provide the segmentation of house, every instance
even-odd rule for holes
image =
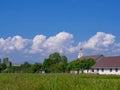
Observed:
[[[111,56],[109,57],[104,57],[103,59],[99,60],[100,61],[96,63],[93,67],[93,68],[92,72],[100,74],[115,74],[120,75],[120,56]]]
[[[79,58],[80,60],[91,59],[95,60],[96,63],[103,59],[104,57],[104,55],[91,55],[87,56],[83,56]],[[84,70],[83,73],[96,73],[92,71],[94,70]],[[81,69],[79,72],[80,73],[82,73]]]
[[[78,55],[78,59],[80,60],[89,59],[91,58],[95,60],[96,61],[95,66],[94,64],[91,70],[84,70],[83,73],[87,73],[102,74],[113,74],[120,75],[120,56],[113,56],[105,57],[102,55],[97,55],[83,56],[83,52],[81,48],[80,51]],[[79,71],[74,71],[74,70],[69,73],[71,73],[78,74],[76,73],[82,73],[81,70],[78,72]]]
[[[80,56],[80,58],[78,58],[79,60],[92,59],[95,60],[95,62],[97,62],[104,58],[104,57],[103,55],[89,55],[89,56],[82,56],[83,54],[78,55]],[[82,73],[82,71],[80,70],[79,71],[75,71],[75,70],[70,71],[71,74],[78,74],[78,73]],[[83,73],[94,73],[91,70],[84,70]],[[81,55],[81,56],[80,56]]]

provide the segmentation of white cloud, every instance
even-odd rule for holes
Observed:
[[[13,37],[9,37],[6,39],[0,38],[0,48],[1,50],[9,52],[10,51],[16,50],[20,50],[26,47],[24,46],[26,45],[28,40],[26,39],[24,39],[20,36],[15,36]]]
[[[61,32],[57,34],[57,35],[49,37],[50,38],[46,38],[46,36],[42,35],[37,35],[33,38],[32,43],[31,50],[28,52],[33,53],[35,53],[33,54],[38,53],[39,53],[43,54],[55,52],[64,53],[69,51],[69,47],[70,49],[72,47],[73,39],[73,35],[66,32]]]
[[[36,53],[44,51],[43,50],[43,45],[46,40],[46,36],[42,35],[37,35],[33,38],[32,43],[32,44],[31,48],[30,53]]]
[[[62,33],[59,33],[55,36],[53,36],[47,39],[45,43],[44,42],[44,47],[49,51],[47,52],[56,51],[57,51],[61,53],[66,52],[71,45],[72,45],[73,41],[73,35],[65,32],[60,32]]]
[[[116,43],[115,41],[115,37],[114,35],[102,32],[97,32],[96,34],[86,41],[78,43],[78,45],[74,46],[74,38],[72,34],[65,32],[61,32],[53,36],[48,37],[48,38],[44,35],[37,35],[32,39],[27,39],[23,38],[20,36],[8,37],[7,39],[1,38],[0,39],[0,55],[4,56],[6,55],[15,59],[15,60],[18,59],[20,60],[22,58],[38,61],[43,61],[43,58],[47,57],[50,54],[54,52],[58,52],[62,54],[62,55],[66,55],[69,59],[77,58],[78,53],[80,48],[83,48],[85,55],[96,54],[101,54],[118,55],[120,52],[120,42]]]
[[[100,50],[103,49],[108,48],[112,45],[114,44],[115,40],[115,36],[111,34],[107,34],[103,32],[97,32],[97,34],[92,37],[87,41],[85,42],[81,42],[80,44],[83,48],[88,49]]]

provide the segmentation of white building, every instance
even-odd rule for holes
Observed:
[[[78,54],[78,58],[79,60],[90,59],[90,58],[95,60],[97,62],[104,58],[104,56],[102,55],[96,55],[84,56],[83,56],[82,52],[83,54],[82,49],[80,49],[80,53]],[[95,73],[91,71],[94,71],[92,70],[85,70],[82,72],[81,70],[77,71],[73,70],[69,72],[72,74],[76,74],[85,73]]]
[[[113,74],[120,75],[120,56],[113,56],[109,57],[105,57],[96,63],[93,67],[93,68],[92,72],[100,74]]]
[[[80,53],[78,55],[78,59],[82,60],[91,58],[95,60],[97,62],[95,63],[97,64],[93,65],[92,69],[93,68],[92,70],[84,70],[83,73],[89,73],[100,74],[113,74],[120,75],[120,56],[113,56],[105,57],[102,55],[97,55],[83,56],[82,52],[83,54],[82,49],[80,49]],[[69,73],[79,74],[77,73],[82,73],[81,71],[74,71],[74,70]]]

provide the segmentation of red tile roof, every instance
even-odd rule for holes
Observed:
[[[95,68],[100,67],[98,68],[103,67],[120,67],[120,56],[113,56],[109,57],[105,57],[98,62],[92,67]]]
[[[105,56],[102,55],[92,55],[88,56],[83,56],[79,59],[87,59],[91,58],[95,60],[99,59],[100,58]]]

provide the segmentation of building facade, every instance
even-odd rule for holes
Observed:
[[[109,57],[105,57],[98,62],[93,66],[93,68],[92,72],[99,74],[113,74],[120,75],[120,56],[113,56]]]

